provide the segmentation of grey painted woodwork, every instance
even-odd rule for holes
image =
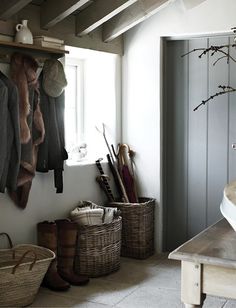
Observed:
[[[57,0],[56,2],[53,0],[46,0],[48,1],[44,2],[41,8],[41,27],[44,29],[48,29],[50,28],[65,18],[90,1],[91,0],[69,0],[65,1],[61,0]]]
[[[75,36],[75,16],[71,15],[66,18],[56,25],[48,30],[42,29],[40,25],[40,17],[42,8],[39,6],[30,4],[25,7],[17,14],[13,16],[15,21],[23,19],[28,19],[30,15],[29,27],[32,32],[34,36],[41,35],[49,36],[57,38],[64,40],[66,45],[82,48],[87,48],[95,50],[109,52],[117,54],[123,54],[123,41],[121,36],[117,38],[111,42],[105,43],[102,40],[102,32],[100,28],[94,30],[92,34],[81,37]]]
[[[188,108],[187,104],[188,86],[188,58],[186,57],[179,61],[181,59],[181,55],[188,51],[188,42],[176,41],[171,41],[168,49],[167,50],[167,57],[168,69],[171,68],[171,74],[168,74],[166,82],[168,86],[166,112],[167,125],[166,138],[166,171],[167,179],[166,203],[170,205],[167,209],[167,242],[172,244],[170,246],[179,245],[183,242],[182,241],[187,239],[186,229],[187,217],[187,202],[186,198],[187,176],[187,170],[185,162],[187,158],[187,121],[176,121],[176,117],[178,119],[187,118]],[[175,236],[173,238],[173,232]]]
[[[234,150],[232,149],[232,145],[236,143],[236,125],[235,121],[236,107],[236,102],[235,93],[233,93],[229,95],[229,139],[228,147],[229,159],[229,167],[230,165],[228,177],[229,182],[235,180],[236,170],[236,149]],[[235,63],[229,62],[229,84],[236,85]],[[236,58],[236,52],[235,48],[231,48],[230,50],[230,54]],[[234,42],[232,37],[230,40],[231,44],[235,43]]]
[[[31,0],[3,0],[1,1],[0,10],[0,19],[5,20],[9,19],[12,16],[22,9],[25,6],[31,2]]]
[[[103,39],[106,43],[110,41],[122,34],[133,27],[156,13],[167,5],[175,0],[138,0],[138,1],[126,9],[125,11],[118,14],[103,25]]]
[[[188,77],[189,81],[188,98],[189,105],[188,110],[188,159],[187,163],[188,173],[188,184],[187,203],[192,205],[188,207],[188,221],[187,223],[188,237],[192,237],[206,227],[206,210],[205,206],[206,202],[207,180],[206,170],[207,166],[207,119],[208,111],[207,113],[208,105],[195,112],[193,110],[203,98],[206,98],[208,94],[207,89],[207,75],[208,57],[203,57],[200,61],[196,54],[191,54],[189,57],[189,62]],[[189,50],[192,50],[200,46],[207,47],[208,43],[206,39],[189,40]]]
[[[87,34],[95,29],[119,13],[124,10],[138,0],[122,0],[114,1],[100,0],[96,0],[96,2],[95,2],[78,14],[77,13],[76,20],[76,35],[80,36],[83,35]]]
[[[209,225],[220,219],[221,215],[219,207],[222,197],[223,190],[228,180],[227,178],[228,168],[228,95],[223,95],[215,98],[208,106],[208,168],[207,172],[208,176],[207,203],[207,225]],[[216,93],[219,89],[218,86],[223,84],[228,85],[228,66],[225,60],[221,60],[215,65],[212,64],[219,58],[219,55],[215,55],[209,58],[209,95]],[[216,38],[209,40],[209,45],[219,45],[228,43],[228,38]]]
[[[160,10],[176,0],[85,0],[69,0],[65,1],[61,0],[56,1],[52,0],[42,1],[44,0],[2,0],[0,8],[0,19],[7,19],[11,18],[17,23],[24,18],[30,20],[30,25],[35,22],[32,15],[28,15],[23,17],[21,12],[30,11],[32,6],[37,6],[40,10],[40,21],[37,33],[32,33],[35,35],[40,35],[47,30],[53,30],[45,34],[48,36],[55,33],[56,37],[61,36],[66,42],[69,35],[73,41],[73,44],[78,43],[82,45],[86,42],[86,47],[93,49],[94,43],[102,45],[102,49],[106,49],[105,44],[115,40],[115,42],[112,47],[117,44],[122,45],[122,37],[117,40],[115,39],[120,36],[126,31],[155,14]],[[74,37],[81,37],[87,36],[85,40],[75,40]],[[73,26],[69,33],[64,33],[68,29],[67,25]],[[97,41],[98,35],[101,42]],[[100,50],[100,46],[94,49]]]
[[[202,100],[219,91],[218,86],[231,84],[236,87],[236,63],[230,61],[229,65],[224,58],[213,65],[220,55],[197,57],[202,52],[195,52],[181,59],[181,54],[196,48],[225,44],[229,43],[229,38],[225,37],[194,39],[187,41],[166,41],[165,74],[165,91],[163,108],[164,122],[163,131],[164,147],[163,154],[164,182],[163,186],[164,218],[165,229],[164,240],[166,250],[172,250],[222,217],[220,210],[220,205],[223,195],[223,190],[226,184],[236,178],[236,150],[232,150],[232,144],[236,142],[236,93],[222,95],[217,97],[206,105],[201,107],[196,112],[192,111]],[[236,51],[232,51],[236,57]]]
[[[4,21],[0,20],[0,34],[6,35],[9,36],[14,36],[16,31],[15,29],[16,25],[16,23],[12,21]]]

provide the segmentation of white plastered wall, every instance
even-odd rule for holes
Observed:
[[[207,0],[190,9],[186,9],[182,0],[177,0],[158,13],[139,25],[127,32],[124,37],[123,82],[122,125],[123,142],[128,142],[137,153],[136,158],[137,171],[139,182],[140,193],[144,196],[150,196],[156,198],[157,204],[155,219],[155,244],[158,251],[162,250],[162,232],[163,228],[162,219],[162,215],[163,211],[161,199],[161,103],[162,80],[161,65],[162,60],[161,53],[161,37],[172,36],[190,36],[220,33],[229,33],[231,28],[236,26],[236,0]]]
[[[46,173],[36,173],[29,196],[29,200],[26,209],[23,210],[16,207],[7,194],[0,194],[0,232],[7,232],[11,237],[14,244],[21,243],[36,243],[37,239],[36,234],[36,224],[41,221],[47,220],[51,221],[57,219],[68,217],[69,212],[76,207],[79,200],[90,200],[98,204],[102,205],[106,200],[104,193],[100,189],[95,177],[99,174],[94,161],[85,162],[80,165],[69,165],[65,164],[65,170],[63,174],[64,182],[63,194],[57,194],[54,185],[54,178],[53,171]],[[115,143],[121,138],[120,133],[120,89],[121,61],[118,55],[114,63],[116,74],[113,85],[115,97],[112,101],[113,106],[109,112],[110,121],[108,124],[107,137],[110,143]],[[9,75],[9,65],[5,64],[0,64],[0,70],[7,75]],[[101,151],[96,151],[97,158],[104,157]],[[98,79],[100,76],[100,70],[95,70],[94,74]],[[102,164],[105,172],[109,174],[107,164]],[[106,85],[102,86],[101,91],[106,91]],[[102,137],[98,136],[100,142],[105,143]]]

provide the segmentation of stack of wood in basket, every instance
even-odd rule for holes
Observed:
[[[111,172],[113,176],[118,195],[118,199],[126,203],[137,203],[138,199],[134,171],[134,151],[130,149],[129,145],[125,144],[119,144],[116,152],[113,145],[110,146],[108,143],[105,132],[105,126],[103,123],[103,131],[102,133],[109,152],[109,154],[107,154],[107,158]],[[102,189],[105,193],[110,203],[116,200],[110,186],[109,182],[110,178],[104,172],[101,163],[102,158],[95,161],[100,174],[96,179]]]

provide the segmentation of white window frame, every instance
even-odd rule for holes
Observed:
[[[84,61],[79,59],[72,58],[66,57],[65,64],[65,66],[71,66],[76,67],[76,85],[77,83],[76,92],[75,108],[76,112],[75,120],[76,134],[76,146],[78,146],[83,142],[84,132],[85,134],[84,119],[84,109],[85,111],[84,104]]]

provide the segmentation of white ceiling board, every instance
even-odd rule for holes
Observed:
[[[183,3],[185,8],[187,9],[191,9],[197,6],[203,2],[207,0],[182,0]]]

